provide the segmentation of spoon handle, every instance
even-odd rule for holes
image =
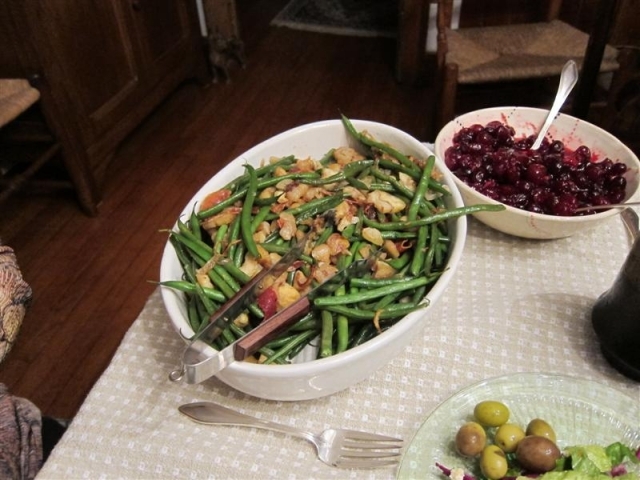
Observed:
[[[531,148],[533,150],[538,150],[548,130],[565,101],[578,80],[578,69],[575,61],[569,60],[564,66],[562,70],[558,90],[554,102],[536,139]]]
[[[626,202],[628,203],[616,204],[596,205],[592,206],[580,207],[576,209],[576,212],[579,212],[593,210],[605,210],[615,208],[626,208],[632,206],[640,206],[640,202]]]
[[[628,231],[633,241],[635,241],[640,235],[640,220],[637,214],[633,209],[629,208],[625,208],[620,214],[624,224]]]

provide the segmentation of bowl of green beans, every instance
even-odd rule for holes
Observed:
[[[285,401],[312,399],[336,393],[370,377],[406,347],[430,322],[445,321],[430,315],[458,267],[465,243],[467,214],[482,210],[484,206],[465,207],[454,182],[423,143],[392,126],[344,117],[300,126],[270,138],[239,156],[203,185],[186,206],[170,233],[161,263],[160,279],[164,303],[174,328],[186,341],[207,324],[210,316],[258,272],[278,261],[302,235],[307,235],[307,245],[299,260],[266,291],[209,346],[213,353],[246,334],[259,323],[353,261],[377,255],[372,272],[360,278],[351,278],[331,295],[313,300],[311,310],[280,336],[263,347],[254,358],[232,364],[217,375],[221,381],[242,392],[260,398]]]

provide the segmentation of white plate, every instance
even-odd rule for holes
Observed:
[[[455,452],[454,439],[458,428],[472,417],[474,406],[482,400],[498,400],[507,405],[511,412],[510,421],[525,426],[532,418],[543,418],[554,428],[560,448],[572,445],[587,444],[606,445],[618,441],[634,447],[640,446],[640,403],[616,390],[593,381],[565,376],[524,373],[494,378],[473,385],[462,390],[438,406],[422,425],[405,451],[397,475],[398,479],[442,479],[446,478],[435,465],[436,461],[449,468],[460,467],[470,472],[474,470],[474,461],[461,456]]]

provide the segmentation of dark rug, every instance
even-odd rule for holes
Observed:
[[[395,37],[397,29],[398,9],[397,0],[293,0],[272,20],[271,25],[287,27],[294,29],[341,35],[380,37]]]

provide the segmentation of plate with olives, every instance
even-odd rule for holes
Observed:
[[[486,477],[480,466],[485,454],[484,465],[492,465],[492,451],[498,449],[515,454],[519,447],[523,462],[534,462],[530,466],[543,469],[545,463],[552,464],[563,448],[574,445],[608,445],[615,442],[620,442],[636,449],[640,448],[640,403],[615,389],[594,381],[561,375],[549,375],[534,373],[520,373],[485,380],[463,389],[438,406],[424,422],[405,451],[397,473],[397,479],[447,479],[439,464],[446,469],[460,468],[472,475]],[[521,439],[535,437],[533,442],[529,439],[523,443]]]

